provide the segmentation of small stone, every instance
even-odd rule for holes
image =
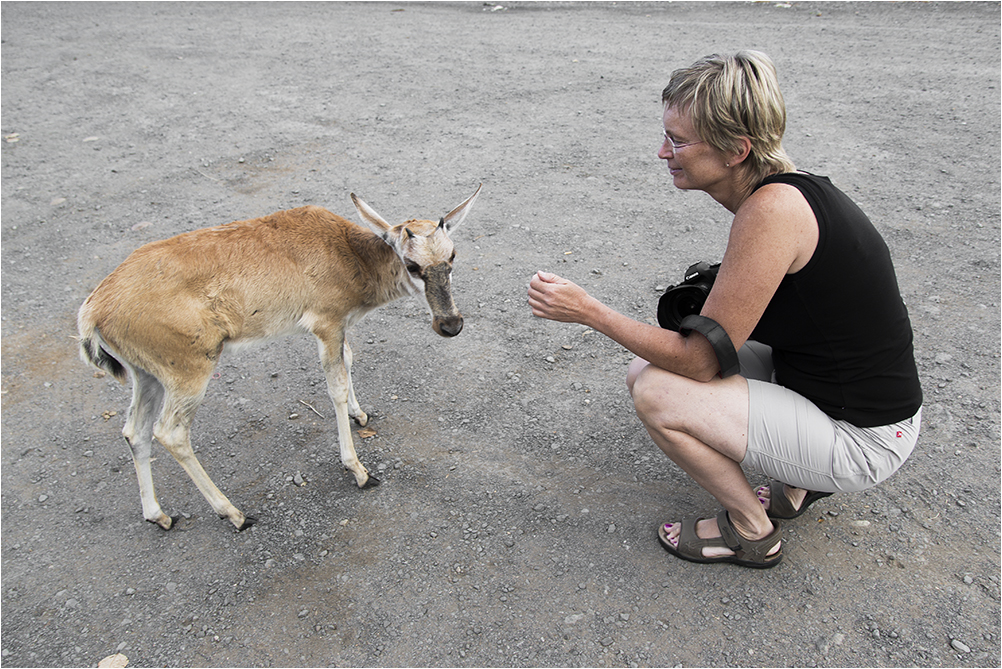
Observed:
[[[48,500],[48,496],[44,494],[43,494],[38,497],[38,501],[39,503],[43,503]]]
[[[969,575],[965,575],[963,579],[964,583],[970,585],[974,583],[974,578]]]
[[[97,666],[102,669],[122,669],[128,665],[128,658],[124,655],[120,653],[116,653],[116,654],[108,656],[99,661]]]
[[[950,643],[951,647],[955,650],[962,653],[970,653],[971,649],[964,643],[957,639],[952,639]]]

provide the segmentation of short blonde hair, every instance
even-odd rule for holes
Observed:
[[[699,139],[724,152],[740,152],[739,138],[746,137],[751,141],[751,150],[746,163],[750,168],[749,185],[757,184],[768,175],[794,171],[795,167],[781,145],[786,123],[785,103],[779,88],[775,67],[765,53],[745,50],[730,56],[711,55],[702,58],[691,66],[674,71],[662,94],[663,105],[682,111],[687,110]]]

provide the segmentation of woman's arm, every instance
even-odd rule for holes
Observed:
[[[702,380],[709,380],[719,369],[712,347],[700,336],[685,338],[675,332],[634,320],[612,309],[591,296],[579,286],[554,274],[538,272],[529,284],[529,304],[535,316],[563,322],[575,322],[591,328],[609,337],[640,357],[659,367]]]
[[[731,227],[728,243],[716,280],[701,313],[717,321],[728,333],[736,349],[741,347],[751,334],[785,276],[799,271],[811,260],[818,242],[818,225],[812,209],[798,189],[790,185],[777,183],[764,186],[751,195],[738,209]]]
[[[736,349],[741,347],[753,330],[785,274],[799,271],[810,259],[817,244],[818,228],[812,210],[798,190],[785,184],[771,184],[758,190],[743,203],[736,214],[721,267],[702,314],[717,321],[728,333]],[[606,335],[638,356],[659,367],[701,381],[710,381],[720,368],[712,348],[702,335],[692,334],[686,338],[674,332],[640,322],[619,313],[592,297],[576,284],[549,273],[539,272],[530,282],[529,301],[533,315],[558,321],[580,323]]]

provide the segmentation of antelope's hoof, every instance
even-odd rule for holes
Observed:
[[[358,415],[353,417],[354,421],[361,427],[365,427],[369,420],[369,416],[363,412]]]
[[[359,487],[363,489],[374,487],[380,485],[381,481],[374,476],[370,474],[367,479],[365,483]]]
[[[179,517],[175,516],[172,517],[162,513],[159,518],[152,520],[147,519],[147,522],[154,524],[166,531],[169,531],[177,521]]]
[[[237,528],[237,531],[241,532],[247,529],[256,524],[257,520],[255,517],[250,516],[246,516],[241,526]]]

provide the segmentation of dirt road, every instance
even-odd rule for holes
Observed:
[[[1000,666],[1000,345],[1000,15],[998,3],[472,4],[73,4],[2,3],[2,666],[90,666],[118,652],[133,666],[713,666]],[[925,425],[915,454],[891,480],[871,492],[833,496],[785,527],[784,564],[767,572],[676,561],[655,541],[656,524],[691,512],[715,513],[717,504],[656,450],[633,413],[623,380],[630,354],[592,331],[533,319],[524,303],[527,280],[539,268],[565,275],[632,317],[652,319],[659,294],[693,261],[719,259],[727,239],[728,213],[703,194],[676,192],[658,159],[660,94],[670,72],[706,53],[761,48],[776,61],[790,114],[786,145],[799,168],[828,176],[862,206],[888,240],[913,322],[925,396]],[[143,522],[133,466],[120,434],[130,392],[80,363],[74,339],[76,310],[91,289],[136,247],[180,232],[312,203],[356,219],[348,194],[354,191],[390,219],[440,217],[484,182],[484,190],[457,238],[455,293],[467,327],[454,341],[435,336],[422,303],[406,299],[370,316],[353,331],[356,390],[376,436],[356,435],[360,457],[384,485],[360,492],[338,461],[332,415],[314,342],[303,336],[223,359],[194,427],[197,452],[218,485],[259,523],[241,534],[216,517],[177,464],[160,448],[153,472],[163,506],[182,520],[169,533]]]

